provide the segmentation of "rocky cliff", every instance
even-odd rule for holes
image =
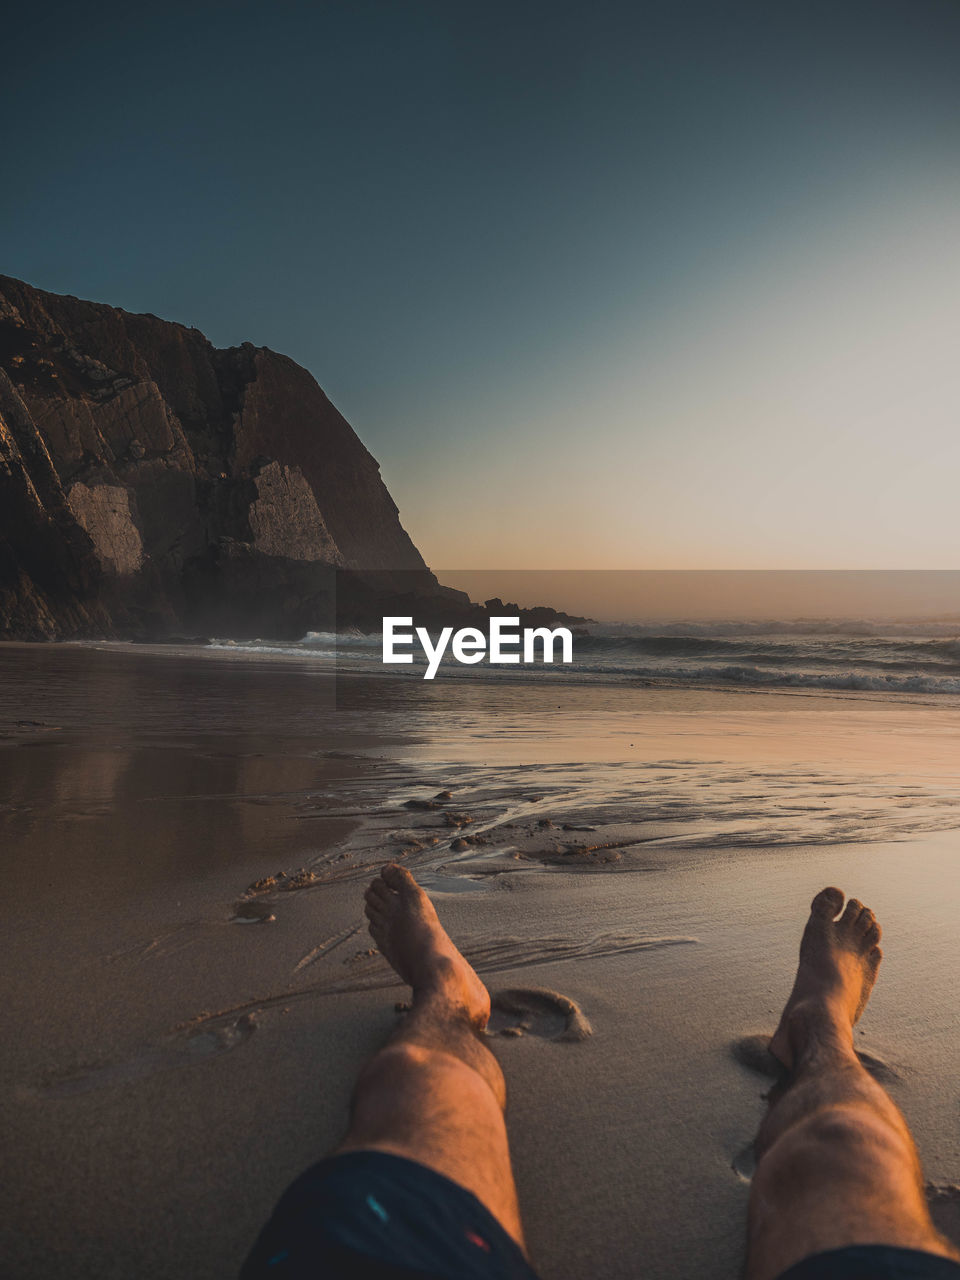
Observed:
[[[283,355],[249,345],[218,351],[197,329],[43,291],[0,275],[0,637],[38,639],[100,635],[146,637],[207,632],[240,636],[294,636],[332,625],[335,589],[352,621],[363,621],[386,593],[442,599],[443,593],[403,528],[375,461],[308,372]]]

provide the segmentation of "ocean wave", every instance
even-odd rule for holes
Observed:
[[[950,639],[960,645],[960,615],[927,619],[823,618],[728,620],[676,620],[645,623],[592,624],[588,629],[592,638],[639,637],[703,637],[715,639],[720,637],[761,636],[868,638],[889,638]]]
[[[355,627],[339,633],[310,631],[296,644],[308,647],[353,648],[381,650],[382,640],[380,633],[365,633]]]
[[[438,674],[445,678],[526,680],[577,679],[613,683],[640,681],[670,685],[802,689],[889,694],[960,695],[960,641],[953,621],[939,624],[952,629],[950,635],[930,634],[934,624],[925,622],[925,634],[874,635],[850,634],[850,628],[867,624],[849,621],[844,635],[831,620],[832,631],[811,635],[809,619],[793,623],[676,624],[670,627],[615,626],[576,637],[573,663],[506,668],[499,666],[464,667],[446,654]],[[344,672],[378,671],[384,674],[400,674],[394,667],[379,667],[381,635],[353,630],[339,634],[312,630],[295,642],[270,639],[211,641],[211,649],[318,661]],[[402,674],[417,676],[424,672],[417,654]]]
[[[753,636],[735,640],[709,636],[631,635],[587,636],[579,641],[578,649],[599,660],[621,665],[635,658],[657,657],[681,661],[697,658],[736,661],[741,665],[813,666],[819,668],[867,668],[882,671],[927,671],[931,674],[960,673],[960,641],[953,639],[917,639],[897,638],[843,639],[835,637],[767,637]]]
[[[768,669],[752,666],[725,665],[698,667],[637,667],[630,673],[638,679],[709,684],[755,685],[854,691],[960,694],[960,677],[948,677],[925,674],[882,675],[851,671],[834,674]]]
[[[266,638],[243,640],[224,638],[212,638],[205,647],[209,649],[235,652],[335,659],[346,650],[356,657],[380,656],[381,638],[379,634],[364,633],[354,628],[340,633],[328,631],[308,631],[300,640],[281,640]]]
[[[301,658],[308,657],[328,659],[332,662],[336,660],[337,650],[333,643],[328,649],[317,646],[306,648],[299,642],[270,642],[259,640],[237,640],[212,638],[204,647],[208,650],[232,653],[296,657]]]

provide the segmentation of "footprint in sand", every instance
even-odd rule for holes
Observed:
[[[755,1033],[736,1040],[731,1046],[733,1057],[742,1065],[753,1071],[775,1080],[785,1075],[785,1069],[769,1051],[770,1033]],[[874,1053],[863,1049],[857,1049],[857,1056],[867,1072],[881,1083],[887,1084],[901,1079],[900,1074],[888,1063]]]
[[[262,923],[276,923],[276,916],[270,909],[270,904],[242,899],[235,905],[234,914],[230,919],[229,923],[241,924]]]
[[[256,1013],[248,1012],[236,1017],[223,1019],[188,1035],[173,1034],[161,1043],[146,1047],[139,1053],[125,1060],[105,1062],[51,1075],[33,1087],[23,1090],[26,1095],[57,1099],[68,1098],[102,1088],[124,1084],[164,1071],[188,1066],[217,1054],[229,1051],[246,1042],[258,1028]]]
[[[731,1163],[731,1168],[741,1182],[749,1184],[755,1172],[756,1166],[756,1161],[753,1142],[752,1140],[735,1155]]]
[[[548,1040],[572,1042],[583,1041],[593,1034],[592,1026],[576,1002],[563,994],[547,988],[508,988],[492,991],[491,996],[492,1012],[487,1034],[518,1038],[525,1035],[534,1035]]]
[[[960,1186],[953,1184],[941,1184],[927,1183],[925,1189],[930,1209],[936,1228],[955,1244],[960,1244]]]

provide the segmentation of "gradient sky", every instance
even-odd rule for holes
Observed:
[[[6,178],[0,200],[0,270],[41,286],[196,325],[221,347],[249,339],[289,354],[310,369],[377,457],[408,529],[434,568],[955,568],[960,560],[956,489],[960,470],[960,6],[953,0],[786,3],[457,3],[202,3],[25,6],[5,17],[2,110]]]

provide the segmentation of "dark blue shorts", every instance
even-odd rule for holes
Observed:
[[[435,1280],[538,1280],[520,1248],[470,1191],[417,1162],[380,1152],[350,1152],[319,1162],[298,1178],[284,1194],[245,1262],[240,1280]],[[786,1271],[780,1280],[960,1280],[960,1264],[934,1254],[884,1246],[857,1246],[811,1256]],[[649,1275],[639,1261],[636,1268],[637,1280],[662,1280]]]
[[[883,1245],[865,1245],[844,1248],[810,1256],[790,1268],[781,1276],[779,1280],[960,1280],[960,1264],[948,1258],[926,1252]]]
[[[361,1151],[337,1155],[312,1166],[287,1189],[260,1235],[241,1272],[241,1280],[410,1280],[427,1277],[455,1280],[538,1280],[520,1248],[471,1192],[420,1163],[386,1153]]]

